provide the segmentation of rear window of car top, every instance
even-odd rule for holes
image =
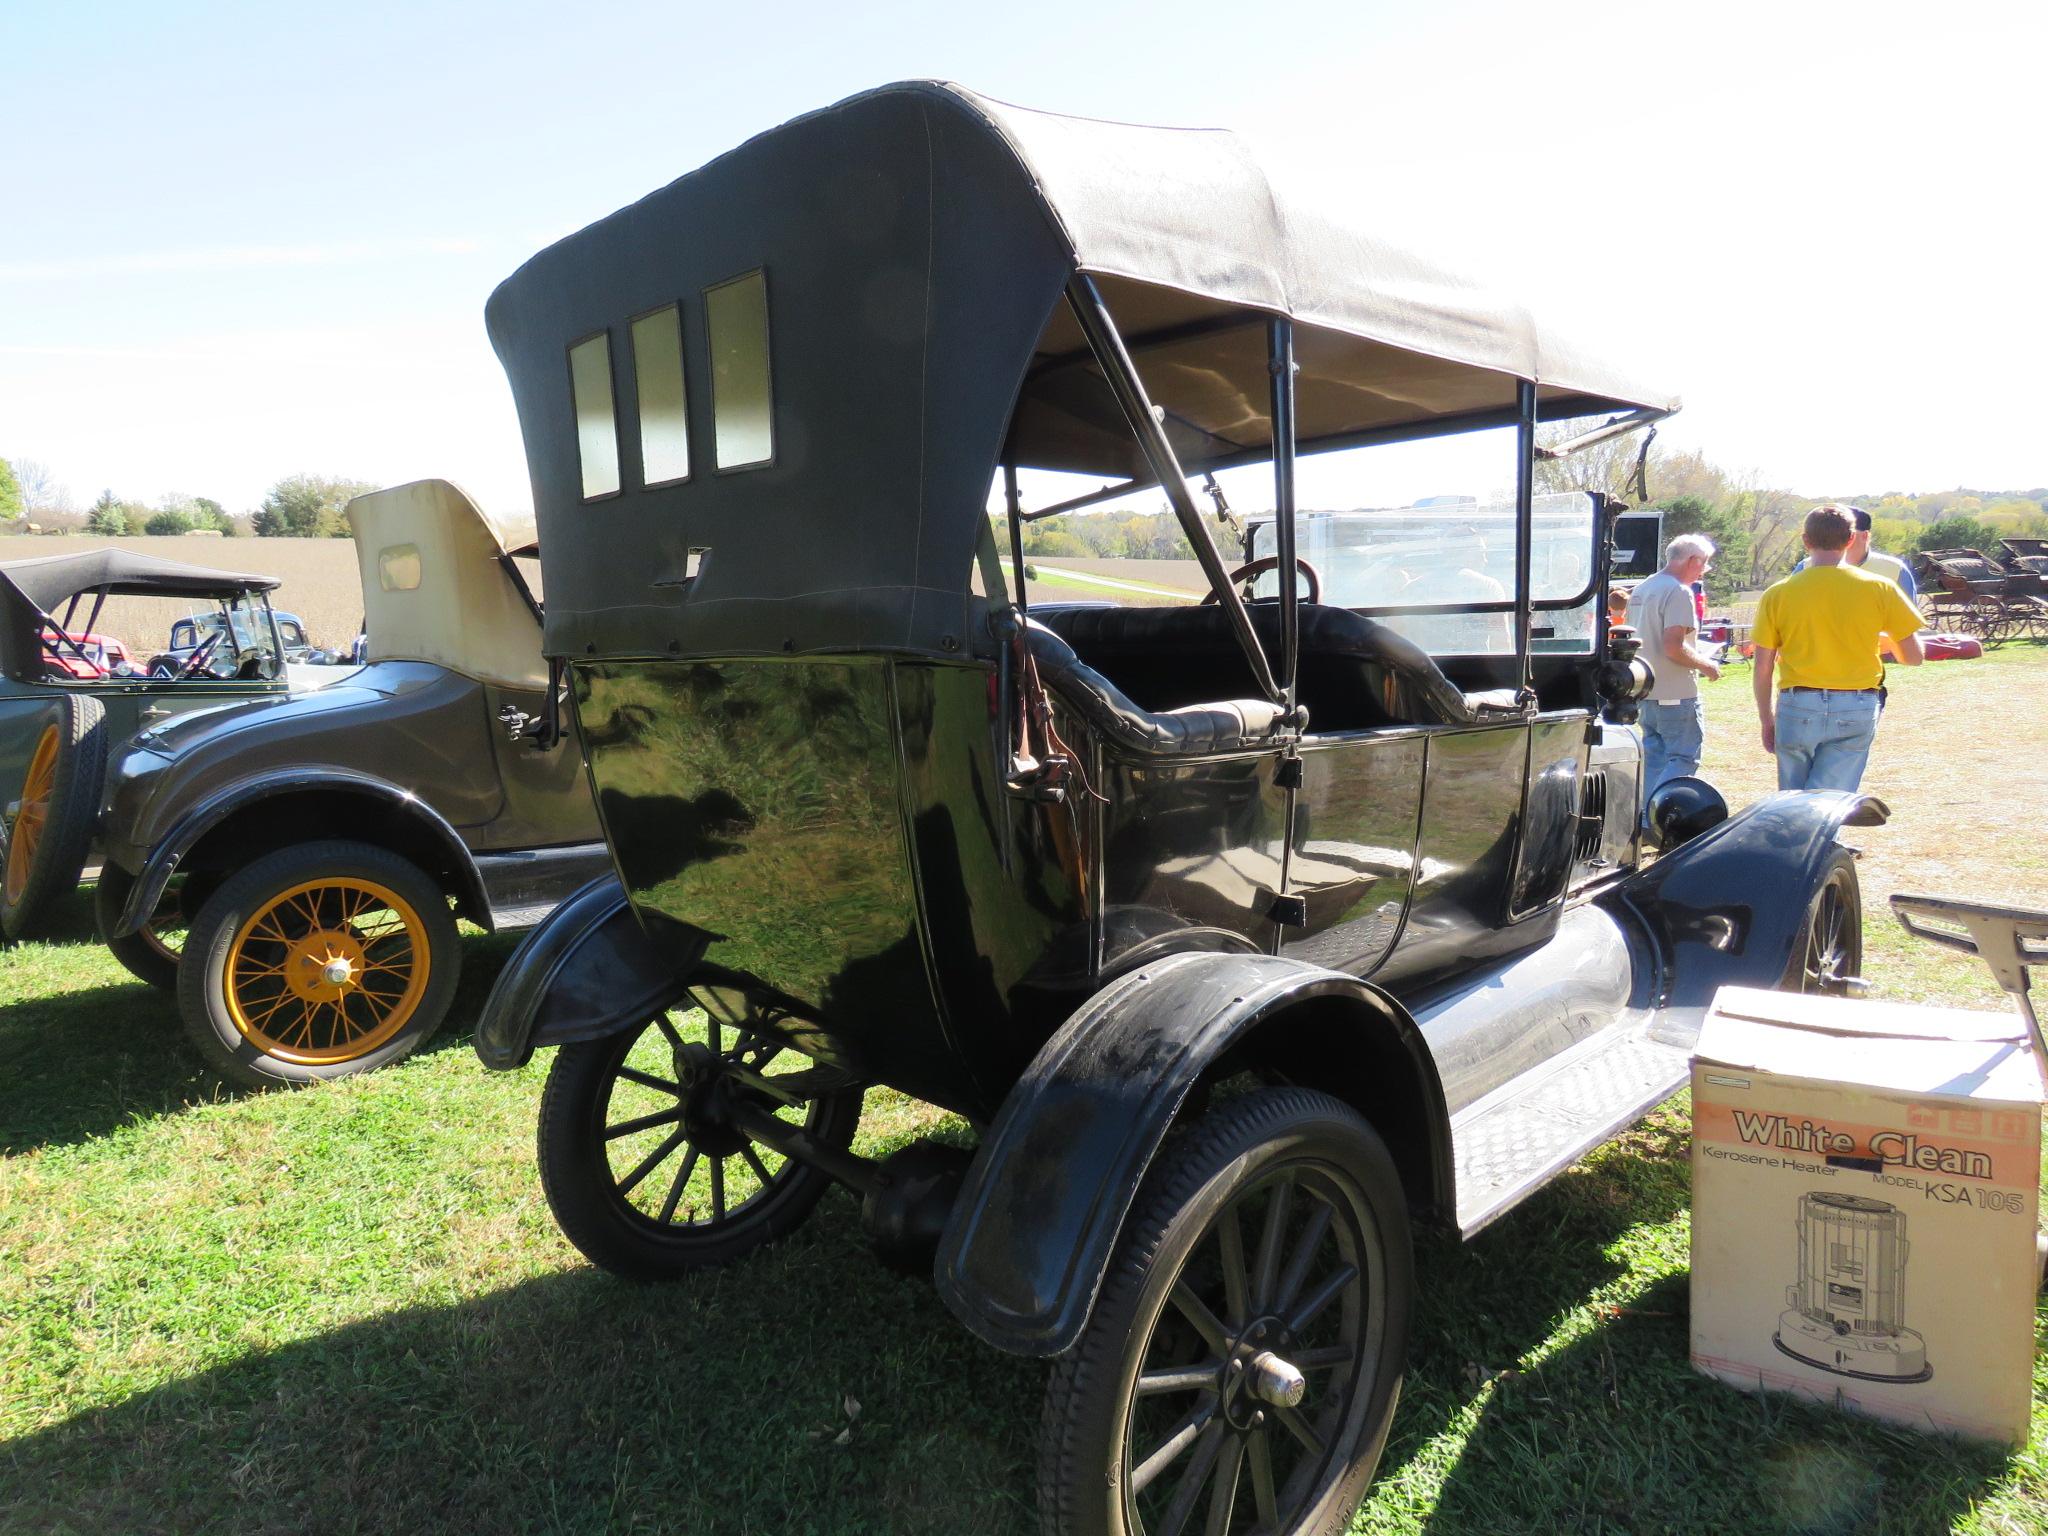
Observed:
[[[631,346],[637,397],[643,487],[652,487],[686,481],[690,472],[686,395],[679,305],[671,304],[631,321]]]
[[[755,270],[705,290],[704,297],[711,364],[715,463],[720,471],[758,467],[772,462],[774,448],[768,305],[764,271]]]
[[[620,461],[612,382],[608,332],[599,332],[572,344],[568,353],[581,473],[582,500],[589,501],[617,494],[621,490]]]

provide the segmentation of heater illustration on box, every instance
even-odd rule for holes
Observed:
[[[1909,1250],[1905,1214],[1889,1202],[1831,1191],[1811,1191],[1800,1197],[1796,1223],[1799,1241],[1798,1281],[1786,1291],[1790,1309],[1781,1314],[1773,1342],[1786,1355],[1829,1372],[1874,1381],[1897,1383],[1925,1382],[1933,1376],[1921,1334],[1904,1326],[1905,1269]]]

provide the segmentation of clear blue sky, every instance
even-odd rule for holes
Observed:
[[[77,496],[199,494],[245,509],[279,476],[306,469],[383,482],[447,474],[509,512],[527,501],[516,424],[481,322],[488,291],[532,251],[783,119],[888,79],[935,74],[1026,105],[1132,120],[1233,126],[1314,173],[1376,228],[1511,289],[1551,324],[1687,397],[1668,436],[1772,482],[1818,493],[2048,483],[2041,63],[2048,54],[2048,4],[1963,2],[1940,7],[1743,0],[1711,5],[1458,3],[1033,7],[875,3],[857,6],[85,4],[13,0],[1,5],[0,456],[39,459]]]

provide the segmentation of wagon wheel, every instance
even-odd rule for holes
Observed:
[[[634,1028],[561,1047],[543,1092],[537,1150],[544,1191],[561,1230],[589,1259],[608,1270],[637,1278],[666,1279],[731,1261],[795,1229],[831,1183],[829,1175],[770,1147],[738,1123],[750,1115],[769,1115],[828,1149],[848,1148],[860,1120],[861,1090],[849,1079],[760,1034],[722,1023],[706,1011],[663,1013]]]
[[[1854,857],[1847,849],[1835,847],[1821,881],[1808,904],[1803,933],[1779,986],[1785,990],[1845,996],[1849,990],[1846,979],[1860,977],[1863,957],[1860,888]]]
[[[14,807],[4,867],[0,867],[0,930],[15,940],[28,935],[46,904],[75,890],[90,850],[105,765],[103,710],[98,700],[76,695],[57,695],[58,715],[38,736]]]
[[[256,861],[221,883],[194,915],[177,972],[178,1001],[188,1034],[212,1066],[234,1080],[256,1086],[329,1080],[391,1064],[416,1050],[440,1025],[454,994],[461,952],[448,900],[434,880],[406,859],[371,844],[333,841],[291,846]]]
[[[1224,1104],[1172,1143],[1148,1178],[1083,1336],[1055,1367],[1045,1406],[1039,1497],[1047,1527],[1068,1536],[1175,1536],[1190,1531],[1300,1533],[1341,1528],[1363,1494],[1382,1451],[1399,1385],[1413,1294],[1412,1256],[1403,1187],[1385,1144],[1353,1110],[1323,1093],[1287,1088],[1256,1091]]]
[[[111,862],[102,869],[94,897],[95,923],[102,942],[131,974],[150,985],[166,990],[174,989],[189,922],[185,907],[189,891],[182,887],[182,877],[175,877],[148,921],[135,933],[110,937],[133,888],[135,878]]]

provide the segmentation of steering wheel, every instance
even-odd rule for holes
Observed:
[[[1229,574],[1227,580],[1230,585],[1246,584],[1260,576],[1276,570],[1279,564],[1279,556],[1265,556],[1241,565]],[[1295,566],[1306,579],[1308,603],[1321,603],[1321,581],[1317,569],[1304,558],[1296,557]],[[1202,605],[1217,602],[1217,594],[1212,590],[1201,598]]]
[[[225,634],[225,630],[217,630],[197,645],[175,676],[175,680],[182,680],[200,675]]]

